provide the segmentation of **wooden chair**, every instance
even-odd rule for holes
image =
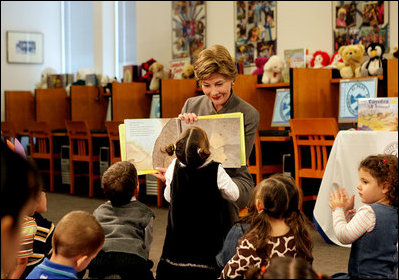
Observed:
[[[289,137],[271,136],[260,136],[260,132],[258,130],[255,136],[253,152],[255,155],[255,164],[251,165],[248,158],[247,163],[250,174],[256,174],[256,184],[258,184],[262,181],[265,174],[270,174],[280,172],[282,172],[282,164],[262,164],[262,155],[261,142],[269,142],[273,141],[277,142],[282,141],[289,141]]]
[[[322,179],[327,162],[329,153],[333,144],[338,131],[338,125],[335,118],[305,118],[301,119],[290,119],[291,134],[293,141],[295,160],[295,179],[301,193],[303,194],[302,178],[313,178]],[[305,201],[317,200],[317,195],[304,195],[300,204],[300,209],[302,209],[302,203]],[[309,163],[305,161],[310,158],[310,168]]]
[[[93,150],[93,143],[90,130],[86,121],[73,121],[65,120],[69,140],[70,150],[70,193],[73,194],[75,193],[75,177],[84,176],[89,176],[89,196],[92,197],[94,196],[94,180],[100,180],[100,174],[94,174],[94,163],[99,161],[99,155],[94,155]],[[75,174],[75,162],[88,162],[88,173],[80,174]]]
[[[60,159],[60,153],[54,153],[54,144],[52,134],[50,128],[46,122],[33,122],[29,130],[30,155],[33,160],[36,160],[40,169],[41,173],[45,173],[49,174],[50,182],[50,191],[53,192],[54,188],[55,175],[60,174],[60,170],[55,170],[55,159]],[[43,159],[49,161],[49,165],[48,169],[43,169],[39,163],[39,161]]]
[[[12,142],[11,140],[15,139],[17,136],[17,134],[13,123],[9,121],[2,121],[1,124],[1,134],[3,137],[4,138],[4,142],[6,142],[6,140],[10,140]]]
[[[122,122],[124,121],[105,121],[105,125],[107,129],[108,139],[109,137],[110,153],[110,165],[111,165],[118,161],[121,161],[120,140],[119,142],[119,125],[124,123]]]

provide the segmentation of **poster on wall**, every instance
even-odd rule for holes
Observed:
[[[253,66],[256,58],[259,57],[266,57],[268,58],[276,53],[276,1],[235,1],[235,24],[236,28],[235,39],[235,56],[237,62],[243,62],[244,67]]]
[[[385,52],[389,53],[389,17],[388,13],[389,7],[389,1],[334,1],[332,6],[333,32],[334,52],[338,51],[341,46],[361,43],[366,49],[369,44],[373,42],[383,44],[385,47]]]
[[[205,1],[172,1],[172,58],[175,59],[190,58],[190,63],[193,63],[194,59],[199,53],[199,52],[205,48],[206,12]]]

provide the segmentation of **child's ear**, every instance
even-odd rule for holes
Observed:
[[[389,183],[387,182],[383,182],[382,185],[382,191],[385,195],[389,190]]]

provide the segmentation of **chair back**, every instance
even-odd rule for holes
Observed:
[[[88,125],[86,121],[74,121],[66,120],[65,123],[66,123],[67,133],[69,138],[70,150],[70,159],[73,160],[90,161],[93,155],[93,150],[91,133]]]
[[[2,121],[1,124],[1,134],[4,138],[5,143],[7,141],[5,140],[15,139],[16,137],[16,131],[13,123],[8,121]],[[11,142],[13,142],[12,140]]]
[[[122,122],[124,121],[107,121],[106,120],[105,125],[107,129],[107,133],[109,138],[110,152],[110,165],[114,164],[116,162],[121,161],[120,138],[119,140],[119,125],[124,123]]]
[[[32,122],[31,126],[29,130],[30,152],[32,158],[45,158],[49,159],[53,151],[53,144],[51,131],[47,123],[48,122]]]
[[[305,118],[301,119],[290,119],[291,134],[293,142],[295,158],[295,181],[302,192],[302,178],[313,178],[322,179],[328,159],[329,154],[333,145],[336,136],[339,130],[337,122],[335,118]],[[315,200],[317,196],[315,194],[311,196],[303,196],[303,201]]]

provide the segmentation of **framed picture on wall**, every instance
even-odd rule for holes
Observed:
[[[236,28],[235,37],[235,51],[236,61],[243,63],[245,67],[254,66],[255,59],[258,57],[266,57],[268,58],[276,53],[276,1],[235,1],[235,24]]]
[[[6,35],[7,41],[7,62],[10,63],[35,64],[39,64],[43,63],[43,34],[38,32],[29,32],[11,31],[7,31]]]
[[[333,39],[334,44],[333,48],[335,53],[342,45],[356,44],[361,43],[366,49],[370,43],[374,42],[383,44],[385,48],[385,52],[389,52],[389,33],[389,18],[388,14],[389,6],[389,1],[333,1],[332,9],[333,17]]]
[[[190,63],[193,63],[194,58],[204,49],[206,44],[205,40],[206,36],[206,12],[205,1],[172,1],[172,58],[175,59],[190,58]]]

